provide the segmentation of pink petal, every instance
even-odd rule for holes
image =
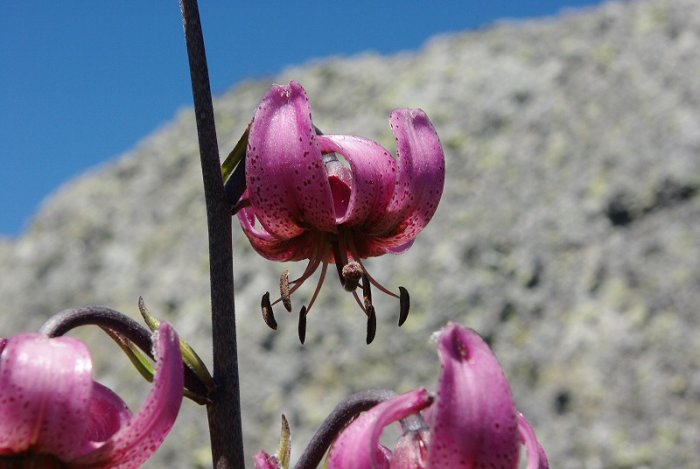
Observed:
[[[331,193],[312,121],[308,98],[302,86],[294,81],[286,86],[274,85],[264,97],[257,110],[250,131],[246,159],[246,180],[251,202],[261,223],[270,234],[279,239],[290,239],[302,233],[308,224],[320,231],[335,232],[335,219]]]
[[[539,443],[532,427],[522,414],[518,413],[518,421],[520,436],[526,447],[527,451],[527,469],[549,469],[549,464],[546,454],[543,448]]]
[[[326,135],[317,137],[322,153],[336,152],[340,154],[346,158],[351,167],[352,187],[349,203],[346,212],[340,217],[336,216],[336,223],[351,226],[359,224],[372,224],[381,219],[394,190],[397,171],[396,162],[389,152],[379,144],[371,140],[359,137],[339,135]]]
[[[437,399],[432,411],[432,433],[428,460],[430,468],[469,468],[474,467],[517,468],[519,455],[518,419],[508,382],[498,362],[486,343],[472,330],[450,323],[441,331],[438,343],[438,352],[442,366]]]
[[[243,230],[254,249],[261,255],[269,260],[286,262],[287,261],[310,258],[318,247],[319,239],[318,233],[306,231],[295,237],[287,239],[279,239],[269,233],[263,227],[255,225],[255,211],[251,206],[240,210],[237,214]]]
[[[390,120],[396,141],[399,160],[399,172],[395,188],[384,217],[376,228],[376,232],[384,237],[383,244],[387,247],[398,247],[413,240],[427,224],[434,214],[443,191],[445,175],[444,153],[437,134],[426,114],[421,109],[397,109],[392,112]]]
[[[86,434],[86,448],[94,448],[96,443],[101,443],[108,439],[129,422],[132,417],[131,413],[125,403],[110,389],[94,381],[93,386],[93,393],[90,403],[88,428]]]
[[[45,453],[52,454],[63,460],[73,455],[80,447],[86,432],[89,402],[92,390],[92,364],[89,352],[83,343],[75,339],[66,337],[51,339],[40,333],[19,334],[8,340],[0,356],[0,454],[10,454],[22,452],[30,448]]]
[[[426,390],[421,388],[401,395],[377,405],[354,420],[338,437],[331,448],[328,460],[328,469],[342,469],[389,468],[389,455],[382,448],[379,441],[385,427],[391,423],[418,412],[432,403],[432,398]]]
[[[178,336],[168,323],[163,322],[158,332],[155,346],[157,359],[156,372],[151,390],[138,414],[131,421],[116,432],[111,438],[91,452],[70,463],[76,467],[94,466],[116,468],[138,468],[158,449],[173,426],[182,401],[184,379],[183,368]]]
[[[255,456],[255,469],[282,469],[279,461],[277,457],[269,454],[263,451],[259,451]]]

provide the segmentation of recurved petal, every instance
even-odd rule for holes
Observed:
[[[308,98],[302,85],[291,81],[288,86],[274,85],[265,96],[256,111],[249,135],[246,159],[246,180],[251,202],[261,223],[270,234],[281,239],[289,239],[299,235],[307,224],[321,231],[335,232],[335,218],[331,193],[311,117],[311,111]]]
[[[326,135],[317,137],[322,153],[336,152],[344,156],[350,165],[352,177],[352,184],[350,197],[347,209],[343,214],[336,214],[336,223],[351,226],[359,224],[371,224],[381,219],[393,193],[397,174],[397,168],[395,160],[386,149],[374,141],[360,137],[340,135]]]
[[[398,420],[404,418],[421,410],[432,403],[432,398],[426,389],[421,388],[401,395],[379,404],[362,414],[349,425],[336,440],[331,448],[328,460],[328,469],[360,469],[389,468],[390,457],[380,444],[379,440],[385,427]]]
[[[475,331],[450,323],[441,331],[438,341],[438,352],[442,367],[438,385],[438,393],[431,418],[432,430],[428,461],[431,468],[445,467],[456,468],[478,467],[517,468],[519,455],[518,420],[509,385],[499,364],[488,346]]]
[[[89,404],[92,391],[92,363],[87,347],[76,339],[65,337],[51,339],[41,333],[19,334],[8,340],[0,356],[0,454],[10,454],[22,452],[31,447],[40,452],[54,455],[62,460],[68,459],[80,449],[86,430]]]
[[[543,448],[540,444],[532,427],[524,416],[520,413],[518,413],[518,426],[522,442],[524,443],[527,451],[527,469],[549,469],[549,463],[545,452]]]
[[[156,372],[151,389],[140,411],[105,442],[93,451],[72,462],[75,467],[94,466],[116,468],[139,468],[158,449],[173,426],[182,401],[184,379],[183,368],[178,336],[168,323],[162,322],[158,332],[155,347],[157,362]]]
[[[445,175],[444,153],[436,131],[426,114],[421,109],[397,109],[392,112],[390,119],[393,133],[396,139],[399,171],[395,187],[384,218],[377,226],[377,234],[384,235],[383,243],[388,247],[400,246],[414,239],[427,224],[434,214],[443,191]]]
[[[237,214],[243,230],[254,249],[261,255],[267,259],[275,261],[286,261],[306,259],[310,258],[318,248],[320,242],[318,233],[307,231],[293,238],[287,239],[279,239],[273,236],[262,227],[255,224],[255,211],[251,206],[240,210]]]

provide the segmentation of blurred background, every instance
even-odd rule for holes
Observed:
[[[253,252],[234,219],[235,282],[246,455],[277,448],[280,412],[291,421],[294,461],[317,426],[339,400],[356,390],[381,387],[403,392],[421,385],[433,389],[440,368],[430,335],[451,319],[475,329],[489,341],[509,377],[518,406],[534,426],[554,468],[610,468],[694,467],[700,456],[700,323],[700,196],[700,4],[694,0],[632,0],[566,10],[575,3],[519,2],[492,2],[486,11],[474,2],[444,2],[444,10],[406,1],[375,10],[368,2],[337,10],[270,5],[257,11],[202,5],[221,154],[231,151],[271,82],[301,81],[309,93],[316,125],[330,132],[367,136],[394,150],[387,116],[394,107],[422,107],[434,123],[446,152],[447,178],[443,198],[434,218],[407,253],[367,260],[372,275],[388,287],[405,286],[411,294],[412,312],[404,327],[397,329],[398,305],[390,297],[375,295],[379,329],[372,346],[365,346],[365,320],[353,299],[329,277],[308,320],[306,345],[298,345],[295,314],[277,313],[278,331],[268,330],[259,315],[260,296],[276,289],[282,269],[301,274],[304,263],[284,265],[265,261]],[[210,362],[209,286],[205,215],[185,51],[177,8],[128,9],[129,2],[105,8],[86,3],[82,9],[40,10],[14,6],[1,18],[3,80],[14,80],[2,89],[3,184],[3,213],[30,202],[1,231],[12,236],[0,240],[0,290],[3,336],[37,328],[53,313],[71,306],[100,303],[136,316],[139,295],[155,315],[168,320]],[[149,467],[209,467],[210,459],[204,410],[187,401],[170,437]],[[148,388],[104,335],[89,328],[74,332],[91,344],[99,380],[113,387],[136,409]],[[294,294],[295,313],[314,291],[311,284]],[[54,189],[77,171],[82,174]]]

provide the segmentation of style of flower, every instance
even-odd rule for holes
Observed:
[[[538,442],[532,428],[515,407],[508,382],[498,362],[486,343],[472,330],[450,323],[441,331],[438,341],[438,353],[442,367],[435,400],[425,389],[415,390],[379,404],[362,414],[343,431],[331,448],[328,459],[328,469],[409,468],[451,469],[485,467],[514,469],[519,466],[520,448],[521,442],[527,449],[527,469],[547,469],[548,463],[545,452]],[[404,432],[393,452],[379,443],[384,427],[400,419]]]
[[[68,337],[50,338],[40,333],[27,333],[0,340],[0,467],[123,468],[138,468],[160,447],[172,427],[180,407],[183,394],[183,369],[178,337],[170,325],[163,323],[158,331],[155,346],[157,366],[150,393],[138,414],[133,416],[123,401],[112,390],[92,380],[92,361],[87,347],[79,340]]]
[[[342,285],[351,292],[368,317],[368,343],[374,333],[374,313],[370,285],[401,300],[400,325],[405,321],[409,304],[408,292],[400,286],[397,294],[380,285],[367,271],[361,260],[387,253],[399,253],[408,249],[433,216],[443,191],[445,171],[443,151],[437,134],[426,114],[420,109],[398,109],[391,112],[390,121],[397,146],[398,159],[374,140],[346,135],[323,135],[314,127],[308,98],[301,84],[291,82],[286,86],[274,85],[265,96],[256,111],[249,133],[245,167],[247,188],[240,201],[238,215],[242,228],[255,250],[267,259],[279,261],[310,260],[301,277],[290,281],[286,271],[280,281],[281,298],[271,304],[267,295],[263,299],[263,315],[270,326],[276,328],[271,306],[280,301],[291,312],[291,295],[321,266],[320,278],[308,306],[302,307],[300,315],[300,334],[302,342],[306,315],[316,299],[325,278],[328,264],[335,263]],[[362,289],[362,302],[355,290],[359,285]]]

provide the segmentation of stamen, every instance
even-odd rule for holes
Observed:
[[[306,269],[300,277],[296,279],[289,282],[290,285],[294,285],[290,290],[290,295],[294,293],[303,283],[307,279],[315,272],[319,265],[322,261],[326,262],[328,255],[328,249],[326,246],[327,243],[322,238],[319,242],[320,245],[324,246],[324,248],[316,252],[313,257],[307,265]]]
[[[369,345],[373,340],[375,336],[376,330],[376,316],[374,308],[370,303],[366,310],[368,317],[367,324],[367,328],[366,343]]]
[[[270,303],[270,295],[267,291],[263,296],[261,301],[261,305],[262,315],[264,321],[271,329],[276,330],[277,328],[277,323],[274,317],[272,306]]]
[[[362,262],[358,254],[353,241],[350,236],[347,241],[350,252],[355,260],[359,263],[363,271],[367,276],[370,282],[380,290],[386,294],[394,297],[400,299],[399,295],[390,291],[382,285],[375,279],[371,276]]]
[[[362,280],[362,286],[365,308],[368,304],[372,305],[372,300],[371,285],[368,278],[367,274],[363,271]]]
[[[280,280],[280,292],[281,300],[285,308],[288,312],[292,312],[291,295],[289,285],[289,270],[284,270],[281,275]]]
[[[328,263],[324,261],[323,265],[316,288],[314,292],[307,308],[307,315],[314,303],[320,291],[326,275]]]
[[[361,309],[362,311],[366,313],[366,311],[362,301],[361,302],[359,296],[356,291],[353,291],[352,293],[355,300],[358,305]]]
[[[359,263],[355,261],[351,261],[344,266],[341,271],[341,275],[344,280],[343,285],[344,289],[351,292],[355,290],[359,284],[360,279],[363,278],[364,273],[362,268]]]
[[[305,341],[306,331],[306,315],[307,311],[305,306],[302,306],[299,314],[298,331],[298,336],[301,343],[303,345]]]
[[[338,241],[331,242],[333,254],[341,285],[345,288],[345,279],[343,273],[343,269],[347,262],[347,255],[343,253],[339,245]]]
[[[403,287],[399,285],[400,299],[400,313],[398,325],[399,327],[403,325],[407,318],[409,313],[410,303],[410,299],[408,291]]]
[[[281,297],[271,304],[273,306],[282,301],[284,301],[284,297],[288,296],[291,302],[291,295],[315,272],[322,260],[326,259],[328,251],[327,249],[322,249],[314,255],[307,265],[304,271],[300,277],[294,280],[290,281],[288,279],[288,271],[283,272],[282,276],[287,275],[287,279],[283,280],[281,276],[280,283]],[[284,295],[282,285],[285,281],[287,285],[294,285],[290,288],[288,288],[288,294]],[[291,313],[291,303],[288,309],[285,303],[285,308]]]

